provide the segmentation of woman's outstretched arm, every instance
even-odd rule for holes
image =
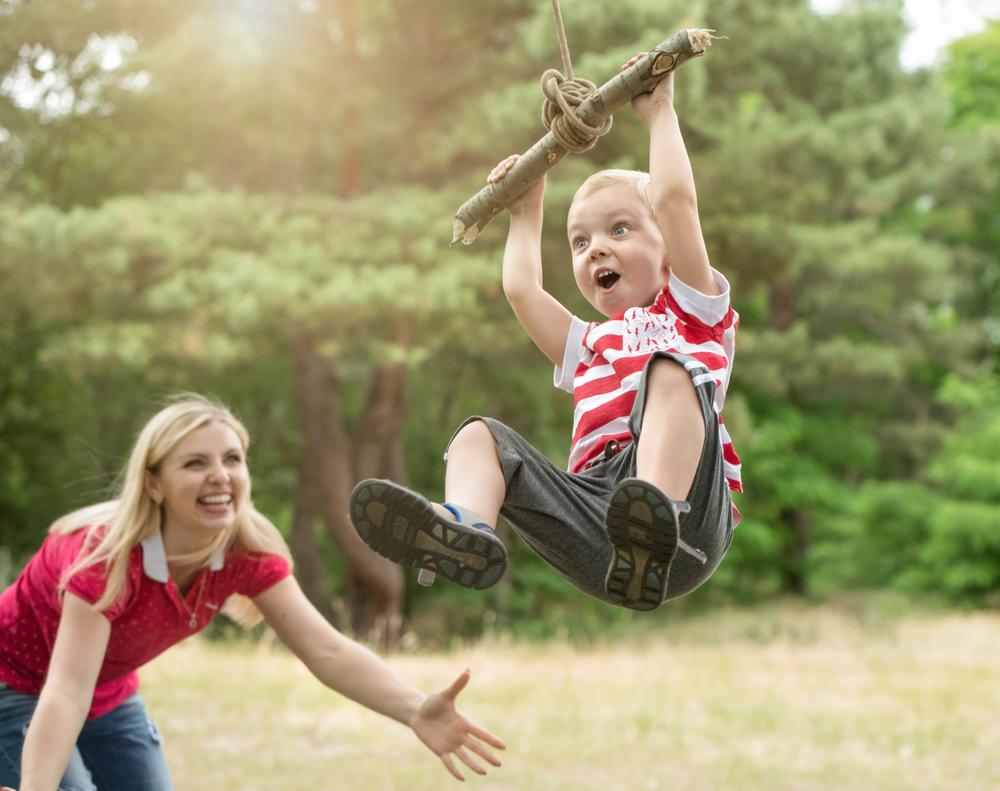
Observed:
[[[331,626],[307,599],[295,579],[289,576],[253,599],[269,624],[283,641],[322,683],[349,698],[373,710],[411,727],[421,741],[440,758],[449,772],[459,780],[465,779],[453,760],[457,758],[478,774],[486,774],[480,759],[497,767],[501,763],[490,748],[504,749],[504,744],[493,734],[464,717],[455,707],[455,700],[468,681],[469,671],[465,671],[444,690],[428,695],[410,686],[373,652],[343,635]]]

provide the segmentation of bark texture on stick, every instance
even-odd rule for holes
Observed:
[[[648,52],[646,56],[601,86],[577,108],[578,118],[591,127],[601,127],[614,111],[641,94],[650,91],[668,74],[686,61],[703,53],[711,43],[713,31],[698,29],[683,29]],[[550,131],[526,152],[501,181],[486,186],[460,207],[453,222],[453,244],[459,241],[470,245],[489,221],[522,194],[569,152]]]

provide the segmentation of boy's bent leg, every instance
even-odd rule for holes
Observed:
[[[462,425],[451,440],[446,455],[445,499],[448,503],[457,505],[473,510],[489,526],[495,528],[506,493],[506,485],[498,457],[497,446],[492,434],[484,422],[480,420],[473,420]]]
[[[679,506],[687,507],[686,503],[682,504],[671,501],[659,488],[640,478],[629,478],[620,482],[613,493],[608,508],[606,522],[609,538],[615,552],[607,571],[606,586],[609,598],[616,603],[634,610],[651,610],[660,606],[666,595],[670,570],[680,544],[679,525]]]
[[[387,480],[368,479],[359,483],[351,494],[350,517],[362,539],[375,551],[393,561],[438,574],[458,584],[472,588],[486,588],[496,583],[505,571],[507,563],[507,550],[490,525],[481,522],[475,514],[463,508],[437,506],[418,493]]]
[[[667,599],[687,594],[709,578],[727,550],[732,530],[731,503],[724,473],[718,418],[713,406],[715,387],[713,376],[694,358],[660,352],[648,361],[629,423],[637,451],[633,473],[638,480],[623,480],[615,490],[607,516],[608,531],[616,551],[608,572],[609,597],[630,608],[648,609]]]
[[[691,377],[682,365],[670,359],[654,358],[650,362],[646,375],[645,409],[641,417],[642,430],[637,443],[636,476],[653,484],[671,499],[681,501],[687,498],[701,458],[706,435],[705,419]]]
[[[521,539],[557,572],[583,592],[603,601],[609,601],[605,587],[605,575],[612,552],[604,524],[604,513],[622,459],[614,457],[581,474],[573,474],[555,464],[514,430],[499,421],[489,418],[473,418],[489,429],[494,439],[497,457],[504,477],[506,492],[501,513]]]

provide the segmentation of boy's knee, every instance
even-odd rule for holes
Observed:
[[[687,392],[694,393],[694,387],[688,372],[680,363],[668,358],[659,358],[652,361],[649,367],[647,389],[652,389],[659,393],[678,392]]]
[[[448,453],[459,447],[484,447],[495,448],[496,443],[491,431],[483,420],[473,420],[460,428],[450,443]]]

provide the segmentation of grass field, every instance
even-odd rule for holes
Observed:
[[[473,681],[460,699],[463,710],[502,737],[508,745],[503,767],[482,778],[468,773],[468,788],[529,790],[778,789],[1000,789],[1000,614],[927,614],[888,618],[860,609],[784,605],[752,611],[724,611],[647,630],[619,643],[578,648],[568,643],[526,645],[493,640],[448,653],[395,655],[390,661],[404,677],[426,690],[443,686],[466,665],[473,669]],[[348,702],[319,685],[291,656],[272,644],[219,644],[195,639],[168,652],[143,672],[143,692],[163,735],[176,787],[188,791],[440,789],[455,783],[407,729]]]

